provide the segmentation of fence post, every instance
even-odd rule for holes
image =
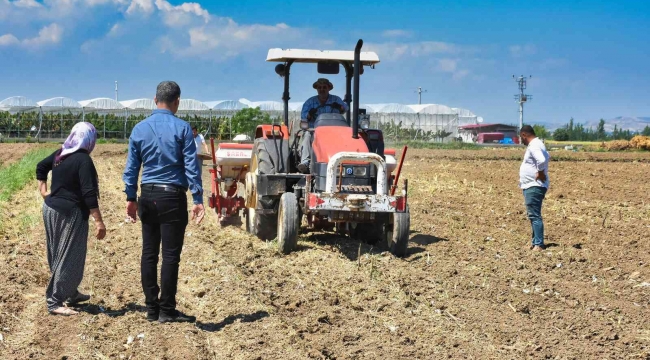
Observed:
[[[37,142],[40,142],[41,131],[42,127],[42,109],[43,108],[39,107],[39,129],[37,135]]]

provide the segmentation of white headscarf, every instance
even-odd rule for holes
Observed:
[[[60,153],[55,157],[55,163],[58,163],[64,159],[69,155],[81,149],[83,149],[91,153],[95,146],[97,138],[96,128],[90,122],[79,122],[73,126],[70,134],[62,146]]]

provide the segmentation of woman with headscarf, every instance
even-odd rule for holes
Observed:
[[[97,239],[103,239],[106,233],[98,203],[99,195],[97,172],[90,155],[95,146],[97,134],[93,125],[87,122],[80,122],[75,125],[62,147],[43,160],[37,165],[36,174],[41,194],[45,200],[43,207],[43,218],[46,232],[48,261],[51,273],[51,277],[46,292],[47,309],[51,314],[68,316],[79,313],[63,304],[74,304],[89,300],[91,296],[80,293],[77,289],[83,278],[87,248],[88,232],[89,228],[88,219],[91,214],[95,221]],[[50,171],[52,172],[51,185],[51,193],[47,194],[47,179]]]

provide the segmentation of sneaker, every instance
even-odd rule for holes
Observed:
[[[186,315],[176,310],[174,314],[175,315],[169,315],[161,312],[158,318],[159,323],[176,322],[188,322],[192,323],[196,321],[196,317],[192,316]]]
[[[76,295],[73,297],[66,300],[66,303],[70,305],[74,305],[79,303],[82,302],[88,301],[91,297],[90,295],[83,294],[77,291]]]
[[[297,165],[297,167],[298,171],[305,174],[309,173],[309,168],[307,164],[301,164],[303,163]]]
[[[541,245],[536,245],[532,247],[532,251],[534,251],[539,252],[544,250],[545,249],[543,245],[539,246]]]

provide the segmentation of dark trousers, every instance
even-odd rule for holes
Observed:
[[[141,262],[141,278],[146,304],[148,311],[154,313],[159,311],[169,315],[173,315],[176,307],[176,298],[179,265],[184,239],[184,233],[188,223],[187,200],[185,189],[178,189],[177,192],[155,188],[143,183],[141,195],[138,201],[138,210],[142,225],[143,244]],[[162,250],[161,285],[158,287],[157,276],[157,267],[161,243]]]

